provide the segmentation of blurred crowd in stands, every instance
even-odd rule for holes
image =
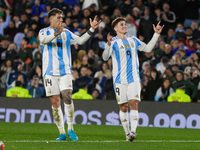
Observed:
[[[89,40],[83,45],[71,45],[72,59],[73,90],[74,96],[71,98],[81,98],[77,96],[87,94],[85,99],[99,99],[106,100],[115,99],[115,94],[113,89],[112,72],[112,62],[111,57],[106,63],[102,59],[102,53],[107,40],[106,37],[109,32],[114,36],[116,36],[111,27],[112,20],[119,16],[125,17],[127,21],[128,35],[135,36],[146,43],[148,43],[154,33],[152,24],[157,24],[158,21],[165,25],[164,29],[157,43],[152,52],[148,53],[138,52],[139,59],[141,83],[142,87],[141,97],[143,101],[167,101],[169,95],[176,94],[185,94],[190,97],[179,101],[179,98],[170,99],[169,101],[190,102],[200,102],[200,24],[199,19],[200,13],[200,0],[0,0],[0,62],[1,66],[0,77],[0,96],[15,97],[20,97],[19,94],[23,97],[34,97],[32,98],[46,97],[42,77],[42,56],[38,36],[39,29],[49,27],[48,11],[53,8],[60,8],[64,13],[64,22],[70,31],[80,36],[86,32],[89,28],[89,18],[94,18],[95,14],[102,21]]]

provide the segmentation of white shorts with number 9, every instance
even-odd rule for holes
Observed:
[[[140,82],[131,82],[133,83],[125,84],[120,84],[116,83],[114,84],[114,88],[116,96],[116,97],[118,104],[120,104],[127,103],[129,99],[130,100],[139,100],[140,102],[141,87]]]
[[[73,89],[72,84],[72,75],[70,74],[66,74],[68,75],[60,76],[55,76],[45,75],[44,80],[44,85],[46,93],[46,96],[59,95],[61,91],[65,90],[66,89]]]

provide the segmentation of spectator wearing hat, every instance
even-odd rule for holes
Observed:
[[[170,102],[191,102],[191,100],[190,96],[185,93],[186,88],[184,84],[180,84],[177,88],[175,93],[171,94],[172,95],[168,96],[167,101]]]
[[[188,80],[184,80],[184,79],[183,75],[184,76],[182,71],[177,71],[176,73],[175,80],[172,84],[172,88],[173,88],[175,92],[177,88],[178,90],[178,86],[181,84],[182,84],[184,85],[186,89],[185,88],[185,93],[189,95],[191,97],[192,101],[195,101],[195,97],[197,96],[197,88],[192,82]]]

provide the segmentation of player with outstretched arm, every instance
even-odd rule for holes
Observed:
[[[99,25],[100,21],[97,21],[97,16],[95,16],[94,20],[90,19],[90,23],[91,27],[87,32],[80,37],[74,34],[64,27],[67,26],[63,22],[63,12],[56,8],[54,8],[48,12],[48,17],[50,21],[50,26],[39,31],[39,39],[41,47],[42,53],[42,66],[44,83],[46,94],[51,100],[53,116],[60,133],[59,137],[55,140],[66,140],[66,134],[64,126],[63,115],[60,104],[61,103],[60,92],[64,101],[64,108],[67,121],[68,125],[68,134],[72,141],[77,141],[78,138],[74,131],[73,127],[74,111],[74,106],[73,102],[71,98],[73,88],[72,81],[72,77],[71,72],[72,74],[71,63],[71,57],[70,44],[84,44],[91,36],[94,31]]]
[[[137,38],[133,36],[126,36],[127,31],[126,20],[122,17],[118,17],[112,22],[112,26],[117,35],[118,36],[112,37],[109,33],[107,36],[107,43],[104,50],[103,54],[103,58],[105,61],[109,59],[110,55],[112,57],[113,69],[113,80],[116,97],[120,110],[119,114],[120,120],[124,129],[126,136],[126,141],[132,141],[136,139],[136,131],[138,120],[138,104],[140,100],[141,87],[140,83],[139,70],[139,64],[137,52],[140,51],[149,52],[153,49],[164,26],[160,26],[160,21],[156,26],[152,25],[155,32],[151,40],[146,44]],[[130,116],[131,130],[129,129],[128,106],[130,107]]]

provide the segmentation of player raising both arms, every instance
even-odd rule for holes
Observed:
[[[40,30],[39,34],[39,38],[41,46],[42,54],[43,75],[44,83],[46,94],[51,100],[53,116],[55,120],[60,133],[59,137],[55,140],[66,140],[66,134],[64,126],[63,115],[60,104],[61,103],[60,92],[64,101],[64,108],[67,121],[68,125],[68,134],[72,141],[77,141],[78,139],[77,135],[74,132],[73,126],[74,112],[74,105],[71,99],[72,92],[71,57],[70,44],[84,44],[91,36],[94,31],[99,25],[100,21],[97,21],[97,15],[92,22],[91,18],[90,21],[91,28],[87,32],[80,37],[74,34],[68,30],[64,28],[66,24],[63,24],[63,12],[56,8],[54,8],[48,12],[48,17],[50,21],[50,26],[46,28]]]
[[[139,73],[139,65],[137,53],[139,49],[139,51],[149,52],[153,49],[162,30],[164,26],[160,26],[160,21],[155,28],[155,25],[152,25],[155,32],[150,42],[146,44],[135,37],[131,35],[131,37],[126,35],[127,31],[127,28],[125,19],[121,17],[117,17],[112,23],[112,26],[117,35],[118,36],[112,37],[109,33],[107,36],[107,43],[104,50],[103,54],[103,58],[105,61],[109,59],[110,55],[112,57],[113,69],[113,75],[114,89],[116,94],[116,98],[119,105],[120,110],[119,115],[121,122],[125,132],[127,141],[132,141],[136,139],[136,131],[138,120],[138,104],[140,100],[140,95],[141,89]],[[129,129],[128,106],[130,107],[130,114],[131,130]]]

